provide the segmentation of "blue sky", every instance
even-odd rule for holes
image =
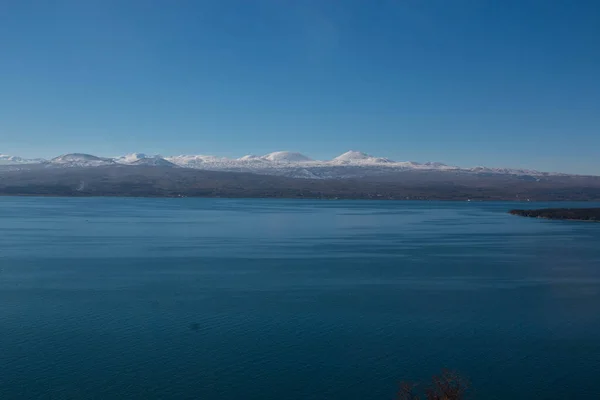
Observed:
[[[133,152],[237,156],[283,150],[299,151],[315,158],[328,159],[350,149],[399,160],[438,161],[464,166],[480,165],[521,167],[600,175],[600,1],[461,0],[216,0],[212,1],[94,0],[47,1],[5,0],[0,2],[0,154],[48,157],[75,151],[107,156]]]

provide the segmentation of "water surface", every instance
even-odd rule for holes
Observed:
[[[600,373],[600,224],[518,218],[505,213],[512,208],[540,208],[551,204],[522,203],[325,201],[192,199],[122,199],[0,198],[0,398],[106,399],[111,398],[167,399],[393,399],[400,379],[426,379],[446,366],[460,371],[471,380],[477,399],[527,399],[600,398],[597,380]],[[552,206],[573,206],[578,204],[553,202]]]

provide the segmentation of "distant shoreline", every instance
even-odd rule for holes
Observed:
[[[331,201],[382,201],[387,202],[391,201],[404,202],[445,202],[468,203],[492,203],[496,202],[521,204],[542,203],[598,203],[600,201],[595,199],[584,200],[576,199],[567,199],[553,200],[543,199],[530,201],[498,198],[488,199],[441,198],[390,198],[369,196],[361,197],[328,197],[294,196],[212,196],[200,195],[194,196],[164,195],[160,194],[156,195],[124,194],[91,194],[87,193],[77,194],[60,194],[0,193],[0,198],[15,198],[19,197],[30,198],[58,198],[71,199],[82,198],[80,199],[97,198],[160,199],[220,199],[243,200],[308,200]],[[524,214],[537,211],[554,210],[571,210],[570,208],[558,209],[522,210],[510,210],[509,213],[515,215],[533,217],[538,217]],[[582,210],[600,210],[600,208],[590,208]],[[538,218],[546,218],[541,216]]]
[[[600,208],[550,208],[548,209],[526,210],[520,210],[516,209],[509,212],[510,214],[524,217],[548,219],[553,220],[585,221],[592,222],[600,222]]]
[[[111,166],[91,168],[51,168],[5,172],[0,174],[0,196],[122,197],[173,198],[181,197],[216,198],[270,198],[352,200],[418,200],[429,201],[438,200],[479,202],[484,201],[600,201],[600,178],[554,176],[543,179],[509,175],[469,174],[445,172],[399,171],[390,175],[370,176],[342,179],[308,179],[237,172],[221,172],[180,168],[133,166],[125,168]]]

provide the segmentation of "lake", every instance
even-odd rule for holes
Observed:
[[[576,206],[572,203],[516,203],[183,199],[88,198],[5,198],[0,198],[0,398],[89,399],[377,399],[394,399],[400,380],[426,380],[446,366],[470,379],[475,399],[537,399],[600,398],[600,224],[530,219],[507,215],[508,209]]]

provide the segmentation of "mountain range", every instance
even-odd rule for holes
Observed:
[[[261,156],[249,155],[235,159],[203,155],[185,155],[166,157],[136,153],[118,157],[100,157],[88,154],[72,153],[46,160],[0,155],[0,195],[95,196],[208,197],[269,197],[347,199],[496,200],[542,201],[555,200],[600,200],[600,177],[562,174],[519,169],[478,167],[464,168],[433,162],[422,163],[390,160],[354,151],[349,151],[331,160],[319,161],[295,152],[276,152]]]
[[[278,151],[261,156],[247,155],[236,159],[206,155],[184,155],[165,157],[140,153],[134,153],[117,157],[100,157],[88,154],[76,153],[62,155],[49,160],[37,159],[28,159],[14,156],[0,155],[0,166],[8,166],[24,168],[34,168],[38,166],[51,167],[94,167],[112,165],[139,165],[189,168],[214,171],[242,172],[310,179],[328,179],[351,178],[388,174],[400,171],[414,170],[437,171],[449,171],[482,174],[501,174],[535,176],[558,175],[531,170],[481,167],[465,168],[434,162],[421,163],[409,161],[396,161],[386,158],[376,157],[359,151],[349,151],[327,161],[314,160],[298,152]]]

